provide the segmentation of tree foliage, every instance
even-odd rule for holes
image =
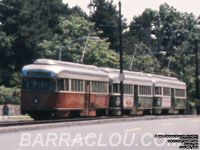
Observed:
[[[58,58],[59,50],[62,49],[62,60],[74,62],[80,62],[82,56],[85,48],[84,63],[87,64],[93,64],[99,66],[103,66],[118,67],[117,58],[118,60],[118,55],[113,51],[109,49],[109,43],[105,40],[107,39],[98,39],[98,37],[97,37],[99,33],[94,31],[94,24],[88,21],[82,17],[74,15],[70,15],[72,16],[64,17],[60,17],[60,24],[58,25],[59,31],[60,29],[60,34],[55,34],[53,38],[49,41],[45,40],[44,42],[39,44],[45,52],[46,53],[45,57],[50,58],[56,59]],[[88,39],[88,44],[87,42]]]
[[[8,80],[12,80],[12,77],[15,76],[15,72],[20,72],[22,67],[26,64],[31,63],[36,59],[42,57],[43,53],[38,46],[38,43],[45,39],[51,39],[55,32],[58,32],[57,28],[58,22],[58,16],[71,13],[67,5],[64,5],[61,0],[27,0],[29,1],[23,0],[19,0],[15,1],[11,0],[2,0],[0,3],[0,52],[1,62],[0,60],[1,67],[0,76],[4,79],[0,79],[0,84],[3,84],[7,86],[12,86],[13,84]]]
[[[96,30],[101,30],[103,31],[101,35],[99,35],[103,38],[108,38],[109,42],[111,43],[110,48],[115,50],[118,51],[119,51],[119,37],[119,13],[116,8],[117,7],[113,4],[113,0],[109,1],[105,0],[94,0],[90,2],[89,8],[90,6],[92,11],[91,20],[93,22],[95,22],[95,26]],[[125,19],[122,19],[123,29],[127,28],[126,27],[126,24]]]
[[[124,39],[126,53],[133,54],[133,48],[135,45],[139,45],[139,49],[141,44],[138,43],[143,43],[155,56],[150,59],[146,59],[147,64],[139,63],[141,65],[137,66],[136,63],[133,70],[138,70],[143,66],[149,70],[148,72],[173,76],[177,77],[183,81],[187,83],[189,91],[190,96],[194,95],[194,75],[195,69],[194,54],[196,37],[195,36],[197,32],[194,27],[197,22],[195,18],[192,14],[182,13],[178,11],[174,8],[165,3],[161,5],[159,11],[154,10],[150,9],[146,9],[140,16],[134,17],[130,25],[130,30],[125,33],[125,41]],[[135,62],[143,60],[140,58],[146,56],[143,54],[138,54],[135,58]],[[148,65],[149,64],[154,64],[152,58],[156,59],[156,62],[159,62],[159,65]],[[162,57],[161,52],[167,53]],[[142,48],[143,52],[146,49]]]
[[[4,86],[0,86],[0,104],[7,104],[5,103],[12,104],[20,104],[20,97],[19,99],[20,95],[20,89],[18,88],[7,88]]]
[[[62,61],[80,62],[85,48],[85,53],[83,63],[115,68],[119,67],[118,59],[119,31],[118,24],[119,20],[118,11],[112,0],[92,0],[90,4],[91,12],[91,16],[88,16],[81,8],[77,7],[69,8],[67,4],[63,4],[61,0],[0,0],[0,85],[6,85],[1,87],[2,93],[6,92],[6,87],[20,87],[20,73],[22,66],[31,63],[38,58],[45,58],[58,59],[59,50],[62,49]],[[126,31],[126,20],[122,18],[123,30],[124,68],[128,70],[131,62],[133,62],[131,70],[173,76],[177,77],[187,83],[188,93],[190,98],[194,97],[195,87],[195,50],[199,48],[198,42],[200,33],[195,27],[197,20],[192,14],[178,12],[175,8],[165,3],[160,6],[158,11],[147,8],[141,15],[134,17],[128,29]],[[99,39],[92,37],[101,37]]]
[[[12,49],[12,45],[13,41],[14,40],[12,36],[7,36],[5,32],[0,31],[0,61],[1,59],[0,64],[0,66],[4,66],[6,63],[6,67],[10,67],[8,68],[12,67],[11,64],[7,64],[7,61],[10,60],[13,55]]]
[[[63,5],[61,0],[57,1],[53,0],[28,0],[30,1],[21,0],[15,1],[3,0],[0,6],[1,14],[0,21],[2,24],[2,30],[9,36],[13,36],[14,40],[12,47],[13,54],[12,59],[13,66],[15,70],[20,70],[23,65],[32,61],[42,55],[40,51],[37,46],[37,43],[44,39],[51,38],[54,32],[56,32],[56,27],[58,23],[57,17],[61,14],[67,13],[67,9]],[[11,63],[8,60],[7,63]]]

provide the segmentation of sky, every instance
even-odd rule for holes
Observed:
[[[200,7],[199,9],[200,4],[200,0],[121,0],[122,6],[122,12],[123,16],[127,19],[128,23],[132,22],[133,16],[137,16],[141,14],[146,8],[150,8],[158,11],[160,4],[166,3],[175,8],[179,11],[182,12],[193,13],[197,18],[200,14]],[[70,8],[77,5],[83,9],[83,10],[89,14],[89,10],[87,7],[91,0],[63,0],[64,3],[68,3]],[[114,0],[114,4],[118,4],[119,0]]]

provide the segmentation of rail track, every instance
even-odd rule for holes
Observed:
[[[4,121],[0,122],[0,127],[6,127],[17,126],[30,125],[45,124],[61,123],[68,122],[73,122],[84,121],[97,120],[108,119],[121,118],[123,117],[108,117],[104,116],[106,117],[93,117],[77,118],[72,118],[62,119],[46,120],[41,120],[37,121],[33,120],[26,120],[10,121]],[[127,118],[129,117],[124,117]]]
[[[127,120],[140,120],[157,119],[174,118],[191,117],[193,117],[193,115],[157,115],[155,116],[149,115],[145,116],[112,116],[94,117],[76,118],[59,119],[49,120],[43,120],[37,121],[31,120],[27,120],[9,121],[4,121],[0,122],[0,128],[3,127],[21,126],[35,125],[48,124],[64,123],[67,122],[81,122],[85,121],[100,120],[118,119],[120,120],[124,119],[124,121]]]

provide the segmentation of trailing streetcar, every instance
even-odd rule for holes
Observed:
[[[21,106],[21,114],[28,114],[33,118],[37,120],[41,119],[56,118],[60,118],[74,116],[91,116],[114,115],[120,115],[120,89],[119,70],[115,69],[98,67],[90,65],[86,65],[60,61],[45,59],[37,59],[34,63],[23,67],[22,72]],[[185,113],[187,101],[186,96],[186,84],[180,81],[176,78],[161,76],[139,72],[124,71],[125,76],[124,79],[124,99],[123,103],[124,109],[126,115],[134,115],[148,113],[152,114],[153,113],[157,114],[162,113]]]
[[[153,88],[154,97],[153,100],[153,110],[155,114],[162,114],[160,113],[169,114],[185,114],[186,112],[187,105],[186,92],[186,85],[185,83],[180,81],[176,78],[163,76],[153,75],[152,74]]]
[[[153,87],[152,79],[144,74],[139,72],[136,72],[124,71],[124,75],[125,75],[123,87],[124,94],[124,98],[123,103],[125,114],[129,115],[142,114],[146,112],[151,112],[152,110],[153,97],[152,92],[152,85]],[[120,89],[119,70],[115,69],[105,68],[101,68],[104,72],[108,73],[108,74],[110,81],[110,110],[111,114],[116,115],[120,115],[121,113],[120,109],[121,111],[120,105],[121,107],[120,100]]]

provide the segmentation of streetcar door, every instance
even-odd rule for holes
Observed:
[[[138,85],[134,85],[134,107],[137,108],[138,108]]]
[[[172,103],[171,101],[172,104],[171,105],[173,109],[175,106],[175,89],[171,89],[171,97]]]
[[[85,81],[85,112],[84,110],[85,113],[83,114],[88,116],[89,114],[90,107],[89,109],[90,105],[90,81]]]

